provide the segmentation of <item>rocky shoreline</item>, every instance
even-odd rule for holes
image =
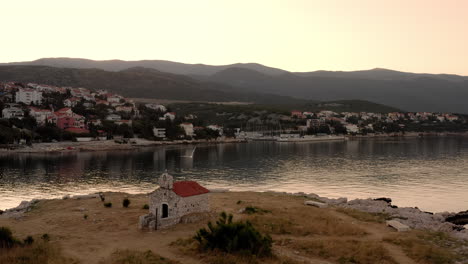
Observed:
[[[30,146],[25,146],[21,148],[13,149],[0,149],[0,153],[62,153],[85,152],[105,151],[116,150],[136,150],[141,148],[150,147],[174,145],[190,145],[211,144],[234,143],[245,143],[246,141],[241,139],[227,138],[226,139],[212,140],[187,140],[165,141],[152,141],[144,139],[132,139],[125,143],[120,143],[113,140],[94,141],[86,142],[66,142],[44,143],[37,143]]]
[[[458,238],[468,240],[468,230],[463,226],[468,224],[468,211],[458,212],[460,213],[446,212],[435,213],[423,211],[416,207],[399,207],[392,204],[391,198],[374,198],[349,200],[345,198],[329,199],[331,198],[321,197],[316,194],[294,193],[290,195],[303,196],[323,204],[324,207],[333,206],[357,210],[362,212],[382,214],[386,214],[389,220],[394,219],[405,225],[406,225],[412,229],[418,229],[429,230],[439,232],[446,232]]]
[[[304,197],[311,200],[309,205],[313,205],[317,207],[338,207],[352,209],[363,212],[375,214],[385,214],[387,219],[395,220],[413,229],[420,229],[447,233],[457,238],[468,240],[468,230],[463,226],[468,224],[468,211],[459,212],[459,213],[448,212],[434,213],[422,211],[416,207],[399,207],[392,204],[391,198],[374,198],[349,200],[346,198],[340,198],[334,199],[320,196],[316,194],[278,192],[272,191],[268,193],[274,193]],[[24,201],[17,207],[5,210],[0,212],[0,218],[10,218],[19,219],[23,217],[24,213],[29,212],[40,200],[34,199],[30,201]],[[93,199],[101,197],[100,193],[86,195],[64,196],[62,200],[71,199],[79,200],[84,199]],[[214,193],[221,192],[230,192],[226,189],[214,189],[210,191]]]

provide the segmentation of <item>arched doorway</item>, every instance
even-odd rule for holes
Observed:
[[[167,218],[169,213],[169,209],[167,204],[162,204],[162,214],[161,218]]]

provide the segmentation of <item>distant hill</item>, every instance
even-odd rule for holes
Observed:
[[[152,68],[164,72],[176,74],[189,75],[202,77],[209,76],[229,68],[240,68],[252,70],[268,75],[274,76],[290,72],[281,69],[270,67],[256,63],[239,63],[219,66],[200,64],[190,64],[161,60],[145,60],[135,61],[113,60],[104,60],[100,61],[77,58],[42,58],[34,61],[4,63],[0,63],[0,65],[31,65],[46,66],[66,68],[91,68],[102,69],[108,71],[119,71],[130,68],[137,67]],[[380,68],[370,69],[372,70],[350,71],[322,71],[300,72],[292,72],[293,74],[304,77],[321,77],[344,78],[361,79],[384,80],[410,80],[425,77],[453,81],[463,81],[468,80],[468,76],[463,76],[447,74],[432,74],[403,72]]]
[[[350,77],[335,77],[309,76],[305,74],[299,75],[292,73],[285,73],[280,75],[272,76],[244,68],[230,68],[204,78],[203,80],[231,85],[237,87],[241,91],[287,95],[299,98],[319,100],[319,101],[350,100],[356,99],[369,101],[391,106],[409,111],[453,112],[462,113],[468,113],[468,80],[449,81],[431,76],[383,80],[378,79]]]
[[[4,66],[9,65],[27,65],[46,66],[64,68],[94,68],[109,71],[121,71],[129,68],[138,67],[150,68],[165,72],[184,75],[205,76],[211,75],[222,70],[233,67],[240,67],[253,70],[271,75],[278,75],[287,71],[269,67],[255,63],[240,63],[220,66],[216,66],[201,64],[189,64],[160,60],[148,60],[134,61],[112,60],[97,61],[85,59],[73,58],[43,58],[33,61],[27,62],[1,63],[0,64]]]
[[[42,65],[58,67],[97,69],[102,69],[108,71],[120,72],[130,68],[139,67],[149,68],[174,74],[180,74],[178,78],[189,80],[200,88],[212,90],[215,98],[226,96],[226,93],[259,94],[271,94],[297,98],[304,100],[332,101],[337,100],[361,100],[370,101],[409,111],[453,112],[458,113],[468,113],[468,105],[465,100],[468,96],[468,77],[464,76],[445,74],[426,74],[402,72],[379,68],[370,70],[345,72],[339,71],[319,71],[295,73],[254,63],[215,66],[200,64],[188,64],[157,60],[131,61],[112,60],[108,61],[96,61],[83,59],[65,58],[45,58],[34,61],[13,63],[6,65]],[[202,96],[197,94],[193,96]]]
[[[343,71],[324,71],[302,72],[295,72],[294,74],[304,77],[323,77],[340,78],[359,79],[382,80],[413,80],[426,77],[431,78],[444,80],[458,82],[462,82],[468,80],[468,76],[463,76],[447,74],[435,74],[413,73],[403,72],[380,68],[374,68],[376,69],[357,71],[351,71],[347,72]]]
[[[186,76],[164,73],[156,70],[139,67],[132,68],[116,72],[111,72],[98,69],[83,69],[61,68],[42,66],[0,66],[0,81],[9,81],[30,82],[60,86],[84,87],[92,89],[106,89],[130,97],[140,97],[185,100],[200,101],[234,101],[264,103],[292,104],[299,103],[305,103],[307,100],[293,98],[285,96],[271,95],[263,93],[259,94],[248,92],[239,92],[234,88],[224,84],[198,81]]]

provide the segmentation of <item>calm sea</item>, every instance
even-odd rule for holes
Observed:
[[[391,197],[397,206],[415,206],[428,211],[457,211],[468,210],[468,139],[460,137],[412,139],[401,140],[385,139],[350,140],[343,142],[286,143],[266,142],[254,142],[242,144],[225,144],[196,147],[193,158],[183,157],[192,155],[193,146],[178,146],[147,148],[133,151],[115,151],[43,154],[0,154],[0,209],[14,207],[24,200],[61,197],[66,194],[84,194],[101,191],[122,191],[132,193],[147,192],[154,189],[159,174],[167,170],[179,180],[196,180],[208,187],[259,191],[274,190],[278,191],[316,193],[322,196],[357,198]]]

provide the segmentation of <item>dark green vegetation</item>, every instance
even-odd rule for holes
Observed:
[[[18,240],[13,237],[11,230],[5,227],[0,227],[0,248],[11,248],[16,245],[20,243]]]
[[[113,207],[112,206],[112,203],[110,202],[106,202],[105,204],[104,202],[104,207],[109,208]]]
[[[263,209],[258,207],[252,206],[247,206],[246,208],[245,206],[244,213],[249,214],[258,214],[267,213],[271,212],[271,211]]]
[[[455,76],[456,81],[451,78],[442,78],[436,75],[414,75],[407,77],[400,75],[389,77],[371,77],[380,73],[380,71],[371,71],[360,76],[330,75],[321,75],[288,73],[277,75],[269,75],[245,68],[229,68],[202,79],[204,80],[235,86],[237,91],[245,91],[261,93],[268,93],[322,101],[358,99],[370,101],[391,106],[409,111],[450,112],[468,113],[468,106],[465,101],[468,96],[468,77]]]
[[[123,202],[122,203],[122,204],[124,208],[128,208],[131,202],[130,201],[128,198],[124,198]]]
[[[368,111],[364,109],[370,109],[369,112],[384,113],[399,111],[398,109],[365,101],[352,100],[350,101],[338,101],[323,103],[311,103],[291,105],[289,104],[270,104],[266,105],[262,104],[234,105],[215,104],[209,103],[177,103],[169,105],[170,109],[176,112],[180,116],[184,116],[190,114],[196,115],[201,122],[193,125],[208,125],[211,123],[233,128],[238,127],[245,127],[249,119],[257,117],[264,121],[266,115],[271,114],[290,116],[292,110],[307,111],[311,112],[323,110],[328,110],[340,113],[344,111],[355,112]]]
[[[41,235],[41,241],[35,243],[35,239],[31,236],[27,236],[22,242],[13,236],[13,234],[11,230],[5,227],[0,227],[0,264],[53,264],[68,263],[73,264],[78,262],[71,259],[64,258],[59,248],[48,243],[50,238],[47,234]]]
[[[255,255],[259,257],[270,256],[271,252],[272,240],[270,236],[261,234],[249,221],[244,222],[240,221],[235,222],[231,219],[234,217],[223,212],[214,226],[210,221],[208,224],[208,229],[204,228],[200,229],[194,238],[199,244],[201,250],[218,250],[229,253],[239,253],[247,255]]]

